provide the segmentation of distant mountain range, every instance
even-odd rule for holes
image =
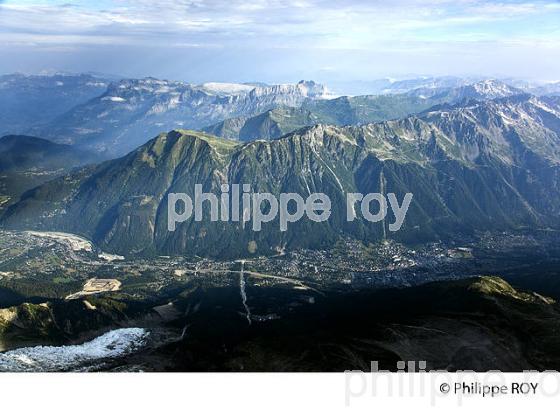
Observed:
[[[496,80],[486,80],[477,83],[456,88],[421,88],[401,94],[361,96],[305,101],[301,107],[281,107],[272,109],[252,117],[243,117],[229,118],[219,123],[203,128],[203,131],[225,138],[243,141],[262,139],[272,139],[306,126],[320,124],[341,125],[358,125],[387,120],[403,118],[409,115],[421,112],[431,107],[445,103],[453,104],[465,100],[473,99],[482,101],[497,98],[523,94],[523,91]]]
[[[407,93],[415,90],[422,89],[429,90],[457,88],[474,84],[488,79],[488,77],[478,76],[465,77],[447,76],[413,76],[408,78],[386,78],[369,81],[335,81],[330,84],[335,92],[345,95],[362,95],[369,94],[378,95]],[[521,89],[525,92],[539,96],[558,95],[560,92],[560,81],[550,82],[538,82],[512,78],[501,78],[500,81],[515,88]]]
[[[307,100],[327,98],[328,94],[325,87],[316,83],[302,81],[296,84],[265,86],[255,86],[211,83],[196,86],[184,83],[147,78],[140,80],[124,80],[111,84],[105,93],[69,111],[38,132],[40,135],[58,142],[73,144],[85,147],[114,156],[123,154],[144,143],[155,134],[177,128],[186,128],[199,129],[227,118],[245,115],[254,115],[279,106],[297,107]]]
[[[204,130],[230,139],[247,140],[275,138],[283,134],[311,124],[355,125],[400,118],[419,113],[437,104],[454,103],[470,98],[482,100],[524,93],[547,94],[560,90],[560,83],[535,84],[511,80],[503,81],[474,78],[440,77],[425,77],[406,80],[377,80],[373,95],[334,98],[325,86],[309,81],[301,81],[296,84],[270,85],[259,83],[232,84],[228,83],[207,83],[200,85],[150,78],[136,80],[126,79],[105,79],[95,74],[29,76],[15,74],[0,76],[0,134],[22,134],[38,136],[60,143],[74,145],[101,153],[110,158],[123,155],[147,141],[156,134],[178,128]]]
[[[461,231],[560,228],[560,107],[558,99],[521,94],[487,101],[463,100],[456,104],[444,103],[415,116],[358,126],[312,125],[271,141],[234,142],[193,131],[175,131],[161,134],[124,157],[80,170],[27,192],[21,200],[6,211],[1,220],[2,226],[9,228],[59,230],[80,234],[92,239],[104,249],[121,254],[179,254],[227,257],[253,254],[269,254],[300,247],[323,248],[346,236],[369,242],[387,238],[405,242],[419,242],[456,236]],[[255,192],[295,192],[305,197],[312,192],[324,192],[332,199],[332,215],[328,222],[315,223],[305,219],[293,224],[287,232],[280,232],[275,223],[265,224],[259,233],[240,223],[186,221],[174,233],[167,230],[167,192],[183,192],[193,195],[195,184],[202,184],[205,192],[219,192],[220,184],[249,183]],[[401,231],[390,233],[385,223],[371,223],[359,218],[352,222],[346,222],[345,195],[349,192],[393,192],[401,199],[408,191],[415,195]]]
[[[150,79],[137,80],[123,80],[110,86],[106,93],[70,111],[39,132],[43,136],[58,142],[73,144],[105,153],[110,156],[122,155],[142,144],[158,133],[177,128],[203,130],[228,138],[246,140],[275,138],[287,132],[312,124],[354,125],[399,118],[420,112],[434,105],[446,102],[453,103],[465,98],[486,99],[518,94],[523,92],[500,82],[491,80],[457,88],[418,89],[405,94],[332,98],[325,86],[310,82],[302,81],[294,85],[260,85],[209,83],[197,86],[184,83]]]

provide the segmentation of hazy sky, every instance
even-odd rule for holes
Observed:
[[[369,80],[383,76],[402,76],[409,73],[443,75],[475,74],[553,79],[560,79],[560,0],[531,1],[431,0],[362,1],[358,0],[189,0],[170,1],[126,0],[76,1],[0,0],[0,73],[17,71],[32,73],[43,70],[92,71],[135,77],[151,75],[156,77],[192,81],[258,81],[277,82],[296,81],[303,78],[322,81]]]

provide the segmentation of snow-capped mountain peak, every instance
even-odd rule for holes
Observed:
[[[488,79],[473,84],[469,86],[464,86],[466,92],[470,91],[474,94],[478,94],[479,96],[483,96],[488,99],[499,98],[515,95],[522,93],[522,91],[511,86],[501,81],[493,79]]]

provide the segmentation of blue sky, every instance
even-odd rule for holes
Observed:
[[[475,75],[508,76],[549,80],[560,79],[560,0],[531,1],[431,0],[362,1],[358,0],[188,0],[170,1],[124,0],[80,1],[0,0],[0,72],[38,72],[43,70],[94,71],[137,77],[149,75],[195,82],[212,81],[253,81],[286,82],[307,78],[325,82],[369,80],[385,76],[401,77],[410,74],[435,75]]]

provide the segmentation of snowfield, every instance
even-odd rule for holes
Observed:
[[[212,93],[218,93],[231,94],[233,95],[238,94],[247,93],[253,90],[256,86],[245,85],[247,84],[229,83],[208,82],[201,85],[202,88],[206,91]]]
[[[107,360],[122,357],[139,350],[146,345],[149,332],[141,328],[126,328],[110,331],[90,341],[80,345],[58,346],[41,346],[17,349],[6,352],[0,354],[0,372],[43,372],[66,371],[81,371],[94,370]]]

